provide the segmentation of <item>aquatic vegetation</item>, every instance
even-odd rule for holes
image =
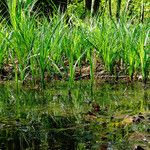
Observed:
[[[146,82],[149,78],[150,63],[149,50],[149,22],[145,20],[146,22],[142,24],[136,23],[132,23],[132,19],[130,20],[123,12],[121,5],[128,5],[118,0],[117,11],[119,22],[112,18],[108,18],[105,13],[93,17],[89,16],[84,19],[79,18],[78,15],[74,15],[68,9],[68,14],[59,14],[55,15],[49,20],[45,17],[41,18],[37,18],[37,14],[31,14],[28,12],[28,8],[31,4],[29,1],[23,8],[22,5],[15,0],[9,3],[8,2],[11,25],[3,22],[0,23],[0,55],[1,75],[3,79],[7,77],[2,73],[6,71],[4,66],[14,66],[9,72],[16,81],[16,84],[19,80],[24,83],[31,80],[33,84],[40,83],[43,88],[45,84],[45,80],[49,81],[53,79],[60,79],[69,80],[71,84],[76,79],[81,79],[87,75],[83,70],[88,70],[88,76],[93,81],[100,61],[104,71],[108,71],[110,76],[114,75],[117,80],[121,75],[130,76],[130,80],[137,79],[142,75],[143,81]],[[67,16],[69,13],[69,20],[67,21]],[[99,77],[104,75],[100,73]]]
[[[150,108],[150,92],[149,88],[150,70],[150,61],[149,16],[148,12],[149,4],[147,0],[128,1],[122,0],[113,1],[109,0],[92,0],[83,2],[77,1],[62,5],[66,11],[62,14],[60,11],[48,14],[43,10],[43,14],[39,11],[34,12],[41,3],[37,1],[28,0],[24,1],[13,0],[8,2],[8,6],[3,9],[7,9],[6,14],[0,10],[0,82],[0,114],[0,149],[95,149],[93,150],[101,149],[149,149],[150,116],[149,112]],[[85,11],[84,6],[85,4],[88,10]],[[120,84],[125,81],[128,84]],[[135,81],[143,81],[145,84]],[[93,5],[95,1],[98,5]],[[84,83],[83,79],[88,79]],[[49,7],[53,9],[55,6]]]

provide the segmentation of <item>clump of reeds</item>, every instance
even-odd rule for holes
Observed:
[[[124,68],[124,74],[128,74],[132,80],[136,73],[142,74],[144,82],[148,79],[150,70],[150,62],[149,39],[149,33],[148,24],[132,24],[125,15],[120,16],[120,10],[118,10],[118,16],[119,22],[113,19],[114,18],[109,19],[104,16],[97,16],[88,19],[82,20],[72,14],[69,15],[73,23],[69,25],[66,21],[66,14],[60,14],[56,15],[48,21],[47,18],[36,18],[37,14],[33,14],[32,16],[28,13],[28,9],[24,9],[21,7],[17,7],[17,1],[13,0],[9,5],[10,17],[11,25],[4,25],[4,22],[0,23],[0,63],[1,67],[7,63],[13,64],[15,72],[15,78],[17,82],[19,80],[24,81],[27,79],[31,79],[34,84],[39,81],[44,88],[46,77],[50,79],[55,77],[56,73],[60,78],[69,79],[71,84],[74,80],[76,68],[81,68],[86,65],[90,67],[90,78],[94,80],[94,72],[95,58],[102,59],[106,69],[117,76],[119,75],[117,68],[119,65]],[[109,6],[110,14],[112,17],[111,6]],[[117,9],[121,9],[119,5]],[[108,4],[111,5],[111,0]]]

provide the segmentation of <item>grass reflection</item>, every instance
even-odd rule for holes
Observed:
[[[144,87],[139,83],[135,85],[118,84],[103,84],[99,85],[97,84],[90,86],[90,83],[82,82],[77,82],[71,89],[64,83],[58,83],[54,85],[48,85],[46,89],[42,91],[32,90],[28,88],[22,87],[19,91],[11,85],[0,85],[0,149],[44,149],[42,148],[50,149],[101,149],[106,148],[119,149],[130,149],[139,146],[149,148],[148,142],[150,141],[148,134],[150,129],[149,126],[149,120],[150,116],[149,112],[150,106],[150,89]],[[148,141],[146,144],[143,139]]]

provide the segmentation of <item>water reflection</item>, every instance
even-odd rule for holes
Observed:
[[[131,136],[135,129],[144,132],[149,130],[149,123],[147,119],[149,114],[150,106],[150,88],[144,89],[140,83],[132,86],[123,84],[119,85],[113,84],[90,85],[90,83],[78,83],[71,89],[62,83],[54,86],[48,86],[46,90],[42,91],[32,90],[26,89],[22,87],[19,92],[11,85],[0,85],[0,149],[4,150],[6,149],[10,150],[39,149],[63,149],[67,150],[82,149],[112,149],[132,149],[132,143],[127,139]],[[133,117],[138,117],[139,112],[145,118],[138,123],[132,121]]]

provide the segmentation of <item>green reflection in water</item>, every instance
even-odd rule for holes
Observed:
[[[59,83],[48,85],[45,91],[33,90],[21,87],[18,92],[11,84],[1,84],[0,87],[0,149],[10,149],[14,150],[21,149],[62,149],[66,150],[83,149],[107,149],[116,150],[131,149],[136,145],[142,144],[145,148],[149,148],[149,139],[148,135],[150,131],[150,87],[145,87],[140,83],[133,84],[129,85],[125,84],[96,84],[91,86],[91,84],[87,82],[77,82],[71,90],[67,85],[67,83]],[[147,140],[147,143],[143,141],[144,138]],[[138,137],[144,137],[142,139]]]

